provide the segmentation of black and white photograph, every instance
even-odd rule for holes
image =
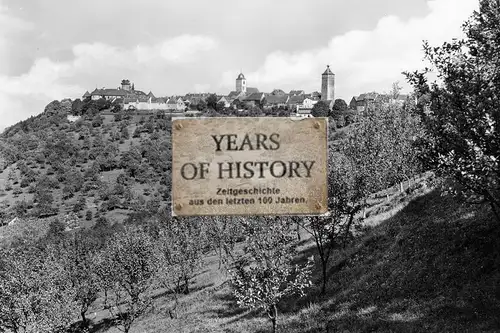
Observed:
[[[0,0],[0,333],[467,333],[500,331],[500,0],[251,0],[143,0]]]

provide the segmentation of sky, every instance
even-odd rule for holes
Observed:
[[[75,99],[96,88],[118,88],[122,79],[129,79],[137,89],[160,96],[182,95],[189,92],[205,92],[226,94],[235,89],[235,80],[240,71],[246,75],[247,85],[268,93],[276,88],[284,90],[300,89],[308,92],[321,91],[321,74],[328,64],[335,74],[335,98],[341,98],[349,102],[352,96],[371,91],[389,92],[393,82],[399,81],[408,93],[409,89],[401,72],[425,68],[421,41],[426,40],[436,46],[453,38],[462,38],[461,24],[478,8],[477,0],[256,0],[249,1],[233,0],[140,0],[0,0],[0,130],[30,116],[41,113],[49,102],[66,98]]]

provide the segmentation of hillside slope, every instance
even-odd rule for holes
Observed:
[[[355,245],[346,251],[337,263],[338,270],[332,272],[330,293],[326,300],[319,302],[316,310],[310,311],[289,322],[289,332],[317,332],[322,326],[324,331],[346,330],[356,332],[500,332],[500,247],[500,227],[489,213],[460,203],[453,198],[443,197],[435,191],[414,200],[396,215],[375,227]],[[318,322],[320,326],[311,326],[312,322]]]
[[[371,228],[352,245],[335,253],[326,296],[319,295],[321,275],[318,265],[314,275],[315,285],[304,299],[289,299],[279,305],[280,316],[278,328],[282,332],[500,332],[500,245],[499,241],[500,228],[488,211],[466,205],[453,198],[441,196],[437,191],[432,191],[412,201],[392,217]],[[133,332],[270,332],[270,325],[265,314],[245,310],[238,307],[225,280],[227,276],[217,268],[217,257],[205,257],[205,265],[195,279],[194,292],[180,299],[178,318],[170,319],[165,311],[171,305],[167,295],[158,298],[155,311],[134,325]],[[301,246],[303,258],[315,253],[314,245],[310,239]],[[95,326],[95,332],[118,333],[116,328],[107,328],[105,319]]]

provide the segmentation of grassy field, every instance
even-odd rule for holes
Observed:
[[[469,206],[423,186],[415,186],[409,197],[392,189],[387,202],[386,192],[378,195],[386,200],[374,201],[370,211],[378,211],[367,219],[367,229],[354,244],[336,252],[330,268],[326,295],[320,295],[320,278],[319,263],[314,274],[315,285],[303,299],[288,298],[279,305],[278,327],[280,332],[491,332],[500,332],[500,255],[500,228],[487,210]],[[154,309],[131,328],[133,332],[271,332],[271,325],[264,314],[237,307],[226,280],[227,276],[223,270],[219,270],[217,256],[207,256],[203,268],[194,279],[191,294],[182,297],[177,312],[179,318],[171,319],[167,311],[173,304],[169,295],[158,291]],[[98,303],[93,314],[94,332],[118,333],[118,329],[110,326],[107,311],[98,311]],[[315,253],[314,243],[304,232],[297,262]]]

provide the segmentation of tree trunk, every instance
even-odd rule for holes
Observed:
[[[104,297],[105,295],[104,302],[104,307],[106,310],[107,306],[108,296],[108,291],[106,287],[104,290]]]
[[[170,318],[172,319],[176,319],[178,316],[177,317],[177,312],[176,310],[178,306],[178,299],[177,295],[175,291],[173,291],[174,295],[174,303],[175,301],[173,308],[168,310]]]
[[[296,232],[298,241],[302,240],[301,239],[300,233],[299,224],[300,223],[296,222]]]
[[[271,305],[268,310],[268,315],[271,320],[273,329],[272,330],[273,333],[276,333],[276,329],[277,313],[277,309],[276,304]]]
[[[184,292],[185,294],[189,294],[190,290],[189,292],[189,280],[186,276],[184,279],[184,286],[185,284]]]
[[[322,265],[322,274],[323,278],[322,285],[321,294],[324,295],[326,291],[327,272],[327,263],[326,261],[322,259],[321,261]]]
[[[88,326],[88,321],[85,314],[86,312],[86,310],[83,310],[81,311],[82,325],[85,328],[89,327]]]
[[[363,211],[363,219],[367,218],[366,217],[366,211],[367,203],[367,199],[366,196],[364,200]]]
[[[400,182],[400,193],[403,193],[404,191],[404,182],[402,182],[404,181]]]

